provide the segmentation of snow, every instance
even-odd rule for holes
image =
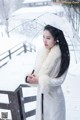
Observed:
[[[9,104],[9,99],[7,94],[3,95],[5,94],[0,94],[0,103],[4,103]],[[6,102],[5,100],[6,98]],[[3,100],[3,98],[4,98],[4,99]]]
[[[80,120],[80,113],[79,115],[80,107],[80,101],[79,97],[80,95],[79,90],[80,92],[80,86],[79,88],[80,84],[80,74],[79,76],[75,76],[70,74],[68,74],[65,81],[63,85],[62,85],[65,98],[66,108],[66,120],[76,120],[74,119],[79,120]]]
[[[78,63],[74,63],[74,66],[73,63],[69,70],[69,72],[71,75],[78,76],[79,78],[80,74],[80,60]]]
[[[36,56],[37,52],[29,53],[30,52],[23,54],[19,56],[17,56],[10,60],[9,61],[7,65],[0,69],[0,90],[13,91],[21,84],[26,84],[25,81],[25,76],[30,73],[34,68]],[[80,113],[79,115],[80,109],[80,98],[79,100],[80,92],[79,94],[80,88],[80,53],[78,52],[76,52],[76,57],[75,59],[74,52],[71,52],[71,60],[69,69],[68,74],[64,83],[62,86],[66,102],[66,120],[80,120]],[[66,18],[67,17],[61,16],[63,17],[52,15],[55,17],[52,17],[51,15],[52,13],[48,15],[51,16],[51,20],[54,18],[55,18],[55,20],[54,25],[58,27],[59,27],[64,30],[67,39],[70,44],[74,41],[74,45],[78,43],[78,39],[79,39],[75,33],[75,37],[73,38],[74,33],[73,29],[71,25]],[[17,37],[15,34],[14,38],[12,38],[8,39],[5,35],[4,39],[1,38],[0,43],[0,53],[1,53],[9,49],[14,46],[22,40],[21,37],[24,38],[23,41],[27,38],[26,37],[20,36]],[[45,6],[42,10],[39,6],[39,10],[38,8],[33,8],[21,9],[21,10],[16,12],[16,15],[20,13],[21,12],[25,14],[24,11],[28,13],[33,11],[34,15],[29,17],[29,19],[30,19],[34,18],[41,14],[45,10],[46,13],[46,8]],[[42,35],[43,34],[39,34],[30,42],[33,43],[35,45],[37,50],[41,47],[43,46]],[[53,6],[53,8],[51,7],[49,6],[50,9],[47,10],[49,11],[51,8],[52,10],[52,12],[54,7],[54,12],[54,13],[57,12],[59,13],[61,9],[61,13],[62,11],[62,7],[60,6],[55,7]],[[8,103],[8,96],[2,97],[4,96],[0,96],[1,99],[0,100],[4,102],[5,97],[6,98]],[[49,23],[47,22],[50,20],[46,20],[45,18],[45,22]],[[76,58],[78,62],[76,64],[76,60],[75,60]],[[41,9],[41,13],[38,14],[38,11],[39,13]],[[39,19],[40,21],[42,20],[40,19]],[[32,105],[35,106],[35,105],[36,104]],[[9,113],[10,115],[12,114],[10,113]],[[41,18],[43,19],[43,17]],[[64,26],[63,24],[64,22]],[[25,106],[27,106],[26,104]]]
[[[51,12],[57,14],[55,13],[60,14],[58,13],[62,14],[60,13],[65,14],[65,12],[62,6],[61,8],[61,5],[56,5],[58,6],[53,5],[51,8],[51,6],[47,6],[43,7],[45,6],[35,7],[33,7],[29,8],[31,7],[22,8],[13,13],[12,16],[18,16],[25,15],[26,14],[25,18],[26,16],[28,20],[30,19],[34,19],[39,16],[48,12]],[[38,8],[38,9],[37,10],[37,8]]]
[[[6,36],[4,36],[4,37],[0,39],[0,54],[1,54],[12,48],[17,45],[30,39],[29,38],[29,37],[24,36],[19,34],[20,35],[14,35],[9,38]]]
[[[33,71],[36,55],[36,53],[28,53],[26,54],[22,54],[21,56],[17,56],[9,61],[7,65],[1,69],[0,70],[0,79],[3,81],[0,81],[1,82],[0,87],[1,90],[11,91],[15,91],[20,84],[25,84],[25,76],[30,73],[31,73],[32,69]]]

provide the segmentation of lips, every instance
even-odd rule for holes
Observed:
[[[45,46],[48,46],[46,43]]]

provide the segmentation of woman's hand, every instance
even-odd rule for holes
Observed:
[[[39,83],[38,82],[38,77],[36,75],[32,74],[30,74],[29,76],[28,74],[27,82],[31,84]]]

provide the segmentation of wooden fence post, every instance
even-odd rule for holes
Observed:
[[[30,52],[32,52],[32,47],[30,43]]]
[[[27,47],[23,42],[24,52],[25,54],[27,51]]]
[[[8,53],[9,51],[9,57],[11,60],[11,51],[9,49]]]

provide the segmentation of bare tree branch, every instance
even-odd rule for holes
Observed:
[[[0,13],[1,23],[6,26],[5,30],[9,38],[9,20],[13,11],[15,11],[20,8],[21,3],[22,5],[23,0],[0,0]]]

